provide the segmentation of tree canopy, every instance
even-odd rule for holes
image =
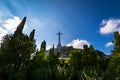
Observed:
[[[119,32],[115,32],[114,35],[114,41],[113,39],[114,48],[111,52],[111,56],[103,55],[105,54],[98,50],[95,50],[93,46],[84,45],[83,48],[84,49],[72,49],[69,53],[68,57],[64,60],[63,59],[59,59],[61,53],[56,53],[54,46],[49,50],[49,54],[46,54],[46,44],[47,44],[45,40],[41,43],[40,49],[37,49],[36,47],[36,43],[34,37],[35,33],[35,29],[33,29],[29,35],[22,33],[23,28],[26,21],[26,17],[25,17],[18,26],[16,30],[13,34],[8,34],[3,37],[2,40],[0,48],[0,79],[3,80],[28,80],[26,79],[35,80],[119,80],[120,78],[120,54],[120,36]]]

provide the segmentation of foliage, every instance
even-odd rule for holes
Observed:
[[[91,46],[84,45],[83,48],[84,49],[73,49],[69,54],[68,58],[64,59],[66,60],[59,59],[61,53],[56,53],[55,50],[54,46],[49,50],[49,54],[47,56],[46,51],[46,42],[45,40],[42,42],[39,50],[36,50],[36,48],[34,36],[35,30],[33,30],[30,34],[29,36],[24,34],[12,34],[4,36],[0,47],[0,79],[3,80],[28,80],[26,79],[33,80],[119,80],[120,78],[120,54],[120,34],[117,32],[114,33],[114,42],[113,40],[114,46],[114,50],[112,50],[112,56],[107,56],[105,55],[101,52],[97,50],[94,50],[94,48],[91,44]]]
[[[72,50],[69,56],[70,58],[70,64],[74,70],[81,70],[82,66],[81,63],[82,65],[81,58],[81,50]]]
[[[112,79],[117,80],[115,79],[119,80],[120,78],[120,54],[116,54],[116,55],[112,57],[110,61],[108,66],[109,66],[106,71],[105,78],[106,80]],[[106,79],[106,78],[107,78],[108,79]]]
[[[5,74],[9,74],[13,75],[13,78],[16,78],[16,74],[22,67],[23,66],[27,66],[29,61],[31,57],[31,54],[34,53],[36,47],[35,42],[35,40],[34,39],[30,39],[27,35],[21,34],[23,35],[15,35],[15,36],[11,34],[12,35],[7,35],[3,37],[3,40],[1,44],[1,49],[0,54],[1,58],[1,62],[0,65],[1,63],[1,68]],[[2,71],[1,72],[2,74]]]
[[[114,41],[113,42],[114,46],[114,50],[112,50],[112,54],[114,55],[120,53],[120,36],[119,32],[115,32],[114,35]]]

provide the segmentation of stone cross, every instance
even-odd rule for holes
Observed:
[[[60,32],[57,33],[58,37],[58,46],[61,46],[60,39],[60,35],[62,35],[62,33]]]

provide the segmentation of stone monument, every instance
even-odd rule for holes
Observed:
[[[60,36],[63,34],[60,32],[57,33],[58,37],[58,43],[57,48],[57,52],[61,53],[61,47],[62,49],[60,38]]]

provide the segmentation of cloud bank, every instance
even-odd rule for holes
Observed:
[[[108,20],[103,20],[101,24],[100,31],[101,34],[110,34],[116,32],[114,31],[119,31],[120,33],[120,19],[110,19]]]
[[[105,47],[107,48],[114,45],[112,42],[107,42],[109,43],[106,43]]]
[[[8,18],[10,19],[4,20],[0,19],[0,39],[1,41],[2,37],[9,33],[13,33],[17,27],[18,25],[21,21],[19,17],[15,16],[12,18]]]
[[[69,46],[73,46],[73,48],[82,49],[83,49],[83,46],[86,45],[90,46],[90,43],[88,42],[89,41],[76,39],[74,40],[70,43],[66,45]]]
[[[48,50],[52,48],[52,46],[51,45],[47,45],[46,48],[46,50]]]

